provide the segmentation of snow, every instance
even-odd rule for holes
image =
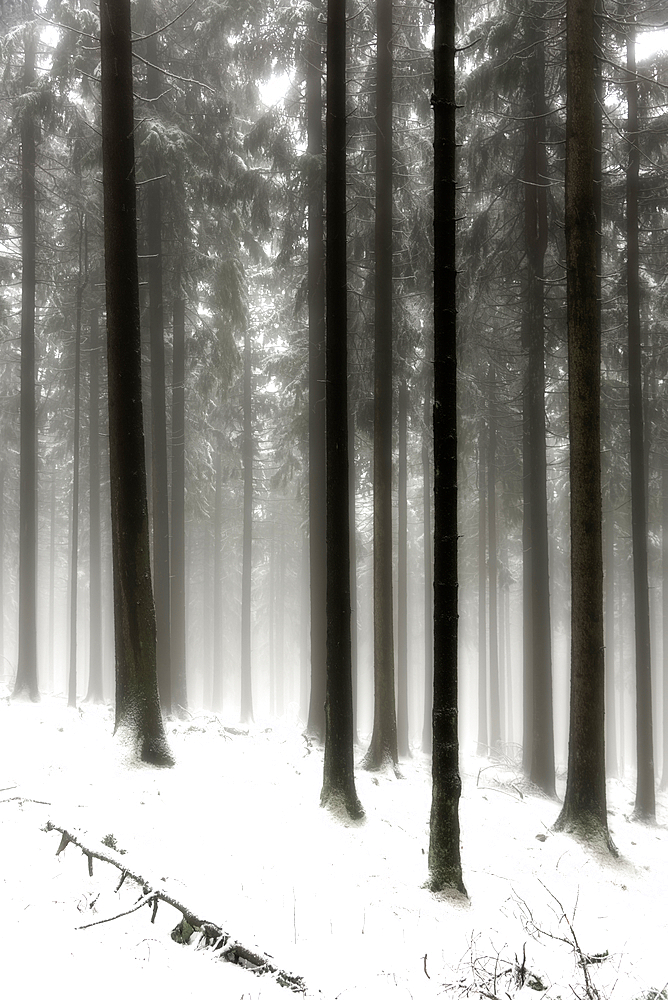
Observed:
[[[112,835],[128,866],[205,918],[220,925],[247,946],[272,954],[278,966],[304,976],[308,997],[431,1000],[438,997],[495,996],[520,1000],[584,997],[586,985],[570,929],[584,955],[609,955],[585,968],[601,998],[649,1000],[668,984],[668,799],[659,793],[657,826],[632,823],[633,784],[609,781],[610,829],[621,858],[613,860],[550,830],[560,805],[528,792],[510,761],[493,764],[462,753],[462,863],[469,900],[435,896],[426,890],[430,780],[429,759],[419,752],[401,766],[403,779],[357,771],[357,791],[367,814],[363,824],[343,823],[319,807],[323,751],[304,740],[299,724],[268,723],[229,733],[217,717],[202,712],[183,722],[168,722],[168,738],[177,761],[174,769],[127,768],[113,743],[111,709],[91,706],[69,711],[60,698],[44,698],[38,706],[0,699],[0,941],[3,995],[135,998],[150,993],[163,998],[218,996],[235,1000],[267,1000],[290,995],[273,980],[217,960],[211,950],[175,944],[169,937],[181,914],[162,903],[152,924],[150,906],[106,923],[78,928],[133,909],[142,892],[128,879],[117,893],[119,871],[96,860],[89,878],[86,858],[74,844],[56,856],[61,834],[43,831],[47,822],[67,828],[96,850]],[[527,970],[548,989],[540,992],[516,981],[512,970],[525,952]]]

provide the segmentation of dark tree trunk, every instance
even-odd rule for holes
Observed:
[[[102,662],[102,574],[100,496],[100,433],[99,428],[100,374],[98,308],[94,304],[90,311],[89,348],[90,369],[89,378],[89,548],[90,552],[89,583],[89,674],[86,700],[95,703],[101,703],[104,698]]]
[[[392,574],[392,369],[392,218],[392,0],[377,0],[376,153],[375,282],[373,494],[373,561],[374,693],[374,718],[371,742],[364,760],[365,768],[375,770],[389,766],[396,767],[398,761],[395,692]]]
[[[408,710],[408,583],[407,560],[408,549],[407,528],[407,430],[408,408],[408,388],[405,379],[400,383],[398,412],[399,420],[398,507],[398,582],[397,605],[397,732],[398,754],[403,757],[410,757]]]
[[[434,440],[434,692],[431,814],[428,862],[431,888],[436,891],[450,888],[464,894],[460,855],[459,802],[461,791],[458,755],[458,586],[457,563],[457,353],[456,266],[455,7],[455,0],[435,0],[434,72],[434,237],[434,399],[433,418]]]
[[[101,91],[109,400],[109,435],[116,658],[116,695],[115,728],[130,753],[147,762],[160,766],[174,763],[165,738],[157,685],[155,612],[152,592],[141,383],[141,343],[138,281],[131,24],[129,0],[102,0],[100,11],[101,35]]]
[[[70,594],[68,707],[76,707],[77,683],[77,635],[78,581],[79,507],[80,453],[80,395],[81,373],[81,348],[83,297],[87,278],[86,270],[87,266],[87,222],[85,217],[80,216],[79,271],[76,298],[74,381],[73,460],[71,548],[70,565]]]
[[[487,426],[482,420],[478,438],[478,654],[478,721],[477,748],[479,756],[487,754],[489,746],[487,684],[487,527],[487,453],[486,442]]]
[[[314,19],[310,27],[311,36],[307,51],[307,116],[309,165],[308,207],[309,417],[309,564],[310,568],[311,680],[307,734],[319,742],[324,741],[325,723],[325,695],[327,670],[326,557],[325,390],[325,274],[324,263],[322,139],[322,49],[318,21]]]
[[[160,155],[151,156],[150,168],[154,177],[146,187],[150,351],[151,447],[152,466],[151,485],[154,593],[156,617],[158,681],[161,705],[164,713],[170,715],[172,710],[172,691],[170,637],[170,553],[165,373],[161,185],[162,165]],[[157,41],[155,12],[150,8],[147,24],[147,98],[155,104],[160,96],[162,83],[157,65],[159,60]],[[186,705],[176,705],[176,709],[185,709]]]
[[[326,210],[326,432],[327,670],[325,713],[325,748],[321,804],[335,811],[342,810],[353,818],[362,818],[363,810],[355,790],[351,641],[350,560],[347,351],[346,179],[346,0],[328,0],[327,16]]]
[[[426,373],[423,418],[422,447],[421,451],[423,484],[423,564],[424,586],[424,679],[425,684],[422,741],[422,750],[426,753],[432,753],[433,676],[433,567],[432,552],[430,444],[432,361],[428,356],[426,366]]]
[[[222,540],[223,500],[222,477],[221,444],[217,439],[215,446],[214,470],[215,484],[214,532],[213,543],[213,674],[212,710],[217,713],[222,712],[223,702],[223,608],[222,561]]]
[[[497,425],[495,371],[490,366],[489,379],[489,431],[487,457],[488,483],[488,551],[489,616],[489,742],[492,753],[498,749],[502,738],[501,721],[498,644],[498,562],[497,539],[496,494],[496,459]]]
[[[655,819],[655,799],[650,639],[650,622],[648,576],[646,491],[640,314],[638,187],[640,154],[638,142],[638,92],[635,50],[635,24],[627,27],[627,84],[629,157],[627,172],[627,263],[629,407],[633,569],[635,615],[637,780],[634,818],[647,821]]]
[[[570,473],[571,493],[571,672],[570,723],[567,785],[563,807],[554,827],[586,838],[599,840],[613,850],[607,826],[604,731],[604,659],[600,458],[600,330],[597,300],[596,250],[596,220],[594,200],[595,90],[594,28],[594,0],[567,0],[567,77],[566,192],[567,307],[568,321]]]
[[[276,562],[275,520],[271,520],[270,529],[270,545],[268,569],[269,584],[267,621],[268,637],[269,696],[269,707],[270,715],[275,716],[276,712],[276,673],[275,650],[275,612],[276,600],[275,596]]]
[[[243,541],[241,643],[241,721],[246,723],[253,721],[253,709],[251,667],[252,557],[253,505],[253,464],[251,334],[247,328],[244,339],[243,434],[243,461],[244,483],[243,508]]]
[[[528,342],[527,395],[529,433],[529,482],[531,521],[530,548],[532,711],[532,750],[529,774],[530,780],[549,796],[555,796],[551,630],[549,578],[545,397],[544,296],[544,258],[547,246],[547,169],[545,115],[545,67],[543,29],[533,17],[529,22],[528,41],[531,46],[529,68],[531,117],[526,123],[525,156],[525,237],[527,256],[527,338]]]
[[[171,498],[171,549],[170,624],[171,632],[170,651],[172,704],[187,708],[186,598],[185,539],[185,373],[186,351],[185,322],[185,300],[181,287],[181,269],[177,264],[174,280],[174,295],[172,325],[173,340],[172,383],[171,465],[172,469]]]
[[[286,572],[286,553],[284,525],[281,521],[279,532],[277,566],[277,590],[275,606],[276,621],[275,642],[275,711],[278,718],[282,718],[284,712],[285,690],[284,651],[285,641],[285,594]]]
[[[36,164],[36,126],[32,109],[27,107],[22,114],[21,129],[22,240],[21,318],[20,454],[20,501],[19,598],[18,660],[13,697],[26,697],[33,701],[39,701],[37,658],[37,440],[35,374],[35,311],[37,218],[35,170]],[[25,30],[23,82],[24,94],[31,90],[35,81],[36,38],[30,24]],[[32,21],[32,2],[24,0],[23,10],[26,21]]]

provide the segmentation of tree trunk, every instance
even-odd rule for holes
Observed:
[[[398,765],[395,695],[392,572],[392,394],[392,227],[393,213],[392,188],[392,0],[377,0],[376,157],[375,278],[374,397],[373,490],[373,534],[374,718],[371,742],[364,760],[365,769],[375,770]]]
[[[435,0],[434,71],[434,236],[434,399],[433,416],[434,444],[434,696],[432,774],[432,795],[428,862],[431,888],[436,892],[448,888],[465,893],[461,868],[459,833],[459,802],[461,791],[458,756],[458,600],[457,545],[457,356],[456,255],[455,18],[455,0]]]
[[[356,521],[356,486],[355,463],[355,411],[349,413],[349,435],[348,439],[349,455],[349,537],[350,541],[351,633],[351,670],[353,701],[353,733],[354,743],[358,742],[357,713],[358,691],[358,601],[357,568]]]
[[[407,560],[408,549],[407,528],[407,430],[408,408],[408,388],[404,378],[399,389],[399,459],[398,492],[398,583],[397,606],[397,664],[398,668],[397,713],[397,732],[398,752],[401,757],[410,757],[408,710],[408,583]]]
[[[615,595],[614,578],[615,556],[615,525],[613,491],[610,483],[608,492],[609,502],[609,510],[604,522],[603,538],[605,548],[604,571],[605,617],[605,723],[606,777],[618,777],[615,699],[616,694],[615,675]]]
[[[83,296],[87,278],[87,219],[80,214],[79,275],[76,297],[74,382],[73,459],[71,551],[70,566],[70,602],[69,649],[68,707],[76,707],[77,683],[77,634],[78,578],[79,512],[80,449],[80,394],[81,372],[81,343]]]
[[[497,751],[502,738],[501,723],[498,647],[498,564],[496,512],[496,451],[497,425],[495,371],[490,365],[489,380],[489,432],[487,456],[488,484],[488,568],[489,590],[489,741],[491,753]]]
[[[320,743],[325,739],[325,697],[327,666],[326,563],[326,485],[325,454],[325,271],[324,264],[322,142],[322,49],[319,26],[315,18],[311,24],[306,59],[307,116],[309,164],[308,212],[309,414],[309,545],[311,648],[311,682],[307,734]]]
[[[544,298],[544,258],[547,246],[547,170],[545,116],[545,66],[543,30],[534,18],[529,20],[528,41],[532,48],[529,66],[531,116],[526,126],[525,169],[525,236],[527,255],[527,321],[528,335],[527,394],[529,429],[529,478],[531,525],[530,545],[532,650],[532,751],[529,775],[531,781],[550,797],[555,796],[551,630],[549,579],[545,397]]]
[[[215,482],[214,530],[213,545],[213,675],[212,710],[217,713],[222,712],[223,702],[223,596],[222,573],[222,513],[223,505],[221,444],[219,436],[215,444],[214,472]]]
[[[150,167],[154,178],[146,185],[150,353],[151,447],[152,465],[151,488],[154,590],[156,615],[158,682],[161,705],[164,713],[170,715],[172,710],[172,693],[170,635],[170,550],[165,372],[161,186],[162,163],[158,154],[151,157]],[[147,21],[147,94],[150,102],[157,103],[162,90],[160,74],[157,66],[159,58],[157,42],[155,13],[150,6]],[[176,705],[178,710],[187,706]]]
[[[430,754],[432,751],[433,678],[433,571],[432,548],[431,503],[430,435],[429,430],[431,422],[431,389],[432,373],[431,358],[426,357],[426,372],[423,417],[422,446],[421,452],[423,485],[423,565],[424,587],[424,706],[422,740],[422,752]]]
[[[158,765],[170,765],[174,762],[166,741],[160,708],[157,681],[155,612],[152,593],[141,384],[141,344],[138,282],[131,25],[129,0],[102,0],[100,11],[101,37],[101,92],[109,401],[109,435],[116,658],[116,696],[115,729],[129,752],[144,761]]]
[[[566,194],[567,306],[568,325],[571,516],[571,679],[568,772],[564,804],[555,826],[585,838],[598,840],[614,851],[607,827],[604,732],[604,656],[600,460],[600,329],[597,299],[596,250],[596,224],[593,177],[595,128],[594,0],[567,0],[567,75]]]
[[[244,337],[243,436],[242,454],[244,479],[243,510],[243,555],[242,578],[242,623],[241,646],[241,722],[245,723],[253,721],[253,710],[251,666],[252,555],[253,507],[253,462],[251,336],[247,327]]]
[[[661,787],[662,791],[668,788],[668,456],[664,455],[662,474],[662,616],[663,688],[662,720],[663,726],[663,753]]]
[[[102,569],[101,546],[100,491],[100,442],[99,421],[100,375],[98,308],[95,303],[90,311],[89,346],[90,371],[89,376],[89,674],[86,701],[101,703],[104,698],[102,663]]]
[[[5,505],[4,501],[5,491],[5,462],[4,457],[0,457],[0,681],[4,681],[5,675],[6,652],[5,647],[5,598],[4,575],[5,547]]]
[[[479,755],[486,755],[489,748],[487,683],[487,509],[487,457],[486,438],[487,428],[483,419],[478,436],[478,650],[478,721],[477,750]]]
[[[343,810],[353,818],[362,818],[363,811],[355,790],[352,676],[350,623],[351,615],[350,587],[349,490],[347,359],[346,176],[346,0],[328,0],[327,13],[326,216],[326,427],[327,677],[325,711],[325,747],[321,804],[335,811]]]
[[[51,477],[50,504],[49,568],[49,614],[48,633],[49,639],[48,662],[48,682],[47,689],[50,693],[54,693],[55,674],[55,574],[56,552],[57,475],[56,470],[52,468]]]
[[[637,780],[634,818],[647,821],[655,819],[655,799],[651,671],[647,539],[647,523],[640,312],[638,188],[640,155],[638,141],[638,94],[635,51],[635,24],[630,24],[627,29],[627,84],[629,157],[627,172],[627,264],[629,403],[631,485],[633,569],[635,616]]]
[[[20,533],[18,663],[13,697],[27,697],[32,701],[39,701],[37,658],[37,442],[35,372],[35,311],[37,219],[35,170],[36,164],[36,128],[33,109],[27,107],[23,113],[21,123],[22,234],[20,438]],[[23,83],[24,94],[32,90],[35,80],[36,38],[31,24],[25,28]],[[32,0],[24,0],[23,10],[26,21],[32,21]]]
[[[185,300],[181,285],[181,267],[177,264],[174,279],[174,295],[172,325],[173,344],[172,379],[171,463],[172,469],[171,498],[171,547],[170,626],[171,630],[170,651],[172,704],[187,708],[186,596],[185,539],[185,373],[186,351],[185,322]]]

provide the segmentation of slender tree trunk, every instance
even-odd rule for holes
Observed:
[[[409,727],[408,718],[408,581],[407,560],[408,550],[407,527],[407,431],[408,409],[408,388],[404,378],[399,387],[399,470],[398,481],[398,540],[397,651],[398,679],[397,702],[397,738],[399,756],[410,757]]]
[[[364,815],[355,788],[351,641],[350,560],[347,351],[346,174],[346,0],[328,0],[327,13],[326,216],[326,523],[327,579],[327,677],[325,711],[325,747],[321,804],[335,811],[343,810],[354,819]]]
[[[271,520],[270,529],[270,549],[268,570],[269,582],[267,624],[268,628],[268,655],[269,677],[269,709],[271,717],[276,715],[276,671],[275,648],[275,613],[276,599],[275,595],[276,561],[275,520]]]
[[[662,717],[663,725],[663,753],[661,787],[662,791],[668,788],[668,456],[664,455],[662,473],[662,613],[663,691]]]
[[[377,0],[376,157],[375,276],[374,405],[373,482],[374,668],[374,718],[371,742],[364,760],[365,768],[374,770],[397,765],[398,759],[394,676],[395,672],[394,653],[392,574],[392,356],[393,342],[392,319],[392,51],[392,0]]]
[[[349,454],[349,528],[350,548],[351,626],[351,670],[353,701],[353,731],[354,743],[358,742],[357,713],[358,691],[358,602],[357,569],[356,518],[356,486],[355,463],[355,414],[353,410],[349,415],[349,436],[348,440]]]
[[[101,545],[100,490],[100,441],[99,418],[100,382],[98,307],[94,304],[90,311],[89,348],[90,370],[89,379],[89,561],[89,674],[86,700],[99,704],[104,699],[102,661],[102,568]]]
[[[109,401],[109,434],[116,661],[116,703],[115,730],[129,751],[145,762],[169,766],[174,762],[166,741],[159,700],[157,682],[155,611],[152,592],[141,383],[141,344],[137,252],[131,21],[129,0],[102,0],[100,7],[101,43],[101,92]]]
[[[422,447],[421,451],[423,486],[423,565],[424,587],[424,681],[425,685],[422,742],[422,752],[431,754],[432,750],[433,678],[433,571],[432,548],[430,443],[432,362],[429,356],[426,360],[426,373],[423,418]]]
[[[243,501],[243,556],[242,579],[242,623],[241,646],[241,721],[246,723],[253,721],[253,708],[251,666],[251,612],[252,590],[252,542],[253,520],[253,463],[251,338],[250,331],[246,329],[244,340],[243,447],[244,494]]]
[[[4,682],[6,657],[5,644],[5,598],[4,575],[5,547],[5,505],[4,501],[5,489],[5,460],[0,455],[0,680]]]
[[[300,682],[299,693],[300,719],[306,724],[308,719],[308,694],[310,634],[310,619],[309,554],[309,536],[308,531],[305,527],[302,532],[301,555],[301,571],[300,575],[301,589],[300,612]]]
[[[606,729],[605,738],[606,760],[606,777],[618,777],[617,754],[615,696],[615,595],[614,578],[615,556],[615,523],[612,485],[610,483],[608,489],[609,509],[603,527],[603,538],[605,555],[604,562],[605,626],[605,717]]]
[[[628,314],[629,405],[633,568],[635,617],[637,781],[634,818],[647,821],[655,819],[655,800],[649,604],[645,459],[644,440],[640,312],[638,186],[640,155],[638,141],[638,94],[635,51],[635,24],[630,24],[627,29],[627,84],[629,157],[627,172],[627,280]]]
[[[498,749],[502,737],[501,728],[500,695],[498,653],[498,615],[497,611],[498,583],[497,523],[496,510],[496,452],[497,426],[495,374],[494,369],[490,367],[489,433],[487,459],[488,479],[488,568],[489,590],[489,691],[490,695],[489,716],[490,721],[489,742],[492,753]]]
[[[432,772],[432,795],[428,862],[431,888],[436,891],[448,888],[464,893],[460,856],[459,803],[462,782],[459,773],[458,704],[457,447],[457,329],[456,296],[455,40],[455,0],[435,0],[434,71],[434,92],[431,99],[434,112],[434,399],[433,415],[434,447],[434,694]]]
[[[163,712],[168,715],[172,712],[172,690],[170,636],[170,551],[165,368],[161,186],[162,162],[158,154],[152,157],[153,180],[146,186],[147,206],[148,277],[149,302],[152,467],[151,488],[154,586],[156,616],[158,679],[160,698]],[[155,14],[151,6],[147,22],[147,90],[149,102],[158,102],[162,89],[162,80],[157,66],[159,61]],[[176,705],[181,710],[186,705]]]
[[[50,693],[54,693],[55,673],[55,576],[56,552],[56,522],[57,478],[56,470],[52,468],[51,479],[50,504],[49,567],[49,619],[48,634],[49,638],[48,661],[48,683],[47,688]]]
[[[222,568],[222,511],[223,503],[221,445],[219,436],[215,446],[214,472],[215,483],[214,533],[213,544],[213,676],[212,707],[214,712],[221,713],[223,706],[223,601]]]
[[[187,661],[186,637],[185,500],[185,373],[186,351],[185,322],[185,300],[181,287],[181,267],[177,264],[174,280],[174,295],[172,325],[173,349],[172,365],[171,482],[171,548],[170,625],[171,631],[170,652],[172,704],[186,709],[188,704],[186,667]]]
[[[308,195],[308,286],[309,338],[309,544],[311,645],[311,681],[307,731],[308,735],[319,742],[324,741],[325,723],[325,695],[327,670],[326,559],[326,481],[325,458],[325,273],[324,264],[322,139],[322,50],[319,25],[315,17],[311,24],[306,60],[308,152],[310,159]]]
[[[285,687],[284,652],[285,640],[285,596],[286,574],[286,554],[284,525],[281,521],[279,532],[277,566],[277,592],[275,605],[276,621],[275,648],[276,680],[276,714],[278,718],[282,718],[284,713]]]
[[[527,253],[528,315],[527,319],[528,335],[527,396],[529,427],[529,478],[531,525],[530,539],[532,652],[532,751],[529,775],[531,781],[549,796],[555,796],[551,630],[548,536],[545,395],[544,300],[544,259],[547,246],[547,176],[544,35],[538,20],[529,20],[528,40],[532,48],[529,66],[531,116],[526,126],[525,171],[525,237]]]
[[[523,640],[522,661],[522,768],[525,775],[529,776],[532,767],[533,749],[533,609],[531,574],[531,494],[530,470],[529,399],[528,385],[526,381],[523,390],[523,433],[522,456],[523,468],[522,583]],[[529,331],[527,310],[525,315],[524,346],[528,354]]]
[[[32,701],[39,701],[37,658],[37,440],[35,374],[35,310],[37,222],[35,173],[36,163],[36,127],[32,109],[27,107],[22,115],[21,130],[22,242],[21,317],[20,462],[20,532],[18,663],[13,697],[27,697]],[[32,26],[25,29],[23,81],[23,90],[26,94],[34,87],[35,79],[36,41]],[[23,11],[26,21],[32,21],[32,0],[23,0]]]
[[[74,374],[74,416],[73,441],[72,521],[70,571],[70,602],[68,707],[76,707],[77,681],[77,635],[78,579],[79,513],[80,447],[80,395],[81,373],[81,348],[83,297],[87,278],[87,219],[80,215],[79,278],[76,297],[75,353]]]
[[[487,681],[487,523],[487,449],[486,445],[487,427],[482,420],[478,438],[478,726],[477,747],[479,756],[487,754],[489,747]]]
[[[596,221],[594,200],[595,90],[594,27],[594,0],[567,0],[567,49],[566,222],[571,512],[571,680],[568,773],[564,804],[555,826],[586,838],[599,840],[614,851],[607,826],[604,731],[604,658],[600,459],[600,327],[597,300],[596,253]]]

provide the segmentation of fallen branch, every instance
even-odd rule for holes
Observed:
[[[155,919],[159,902],[164,902],[181,913],[182,919],[171,933],[172,940],[187,945],[196,931],[201,935],[199,943],[212,948],[225,961],[240,965],[257,974],[274,974],[279,984],[297,992],[305,992],[305,985],[302,978],[279,968],[270,955],[255,951],[234,940],[230,935],[214,922],[202,919],[173,897],[162,890],[154,888],[143,876],[133,871],[123,862],[107,850],[88,847],[71,832],[48,821],[45,832],[56,831],[61,834],[61,840],[57,851],[58,855],[71,843],[80,849],[87,858],[89,874],[92,874],[92,863],[94,858],[117,868],[122,874],[117,890],[121,887],[125,878],[130,878],[139,885],[146,898],[132,909],[109,919],[116,919],[134,912],[142,906],[152,904],[152,923]],[[86,924],[78,929],[84,929],[96,924]]]

